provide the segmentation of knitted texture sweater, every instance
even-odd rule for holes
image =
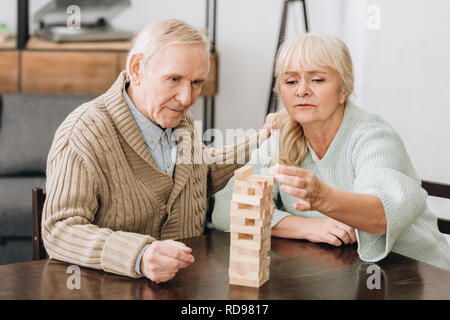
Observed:
[[[74,110],[57,129],[47,160],[46,200],[43,207],[42,230],[43,242],[50,257],[70,263],[136,278],[135,261],[142,247],[158,239],[179,239],[199,236],[203,234],[208,197],[224,187],[236,169],[249,160],[250,152],[257,147],[257,134],[237,140],[233,146],[216,149],[207,149],[202,143],[200,134],[194,127],[194,119],[188,112],[173,133],[177,135],[178,147],[177,161],[173,178],[158,169],[132,116],[122,94],[126,76],[125,70],[106,93]]]
[[[382,236],[376,236],[356,229],[359,256],[363,261],[376,262],[386,257],[391,251],[450,271],[450,247],[445,238],[437,229],[437,217],[427,207],[427,193],[421,186],[421,180],[414,169],[402,140],[392,127],[379,117],[364,110],[349,102],[345,108],[343,120],[328,150],[323,158],[319,159],[308,143],[308,153],[300,166],[311,171],[324,182],[334,188],[351,192],[375,195],[381,200],[386,214],[387,232]],[[297,199],[279,190],[279,182],[274,185],[275,209],[272,224],[274,226],[285,217],[292,215],[308,218],[313,217],[325,217],[322,213],[315,211],[298,211],[293,208]],[[272,161],[279,151],[279,134],[274,132],[270,138],[252,153],[250,161],[256,173],[267,174]],[[215,228],[224,231],[229,231],[229,211],[234,178],[232,178],[224,189],[215,195],[215,204],[212,219]]]

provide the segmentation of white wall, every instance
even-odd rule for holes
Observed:
[[[379,30],[366,30],[363,39],[364,47],[363,54],[364,60],[362,74],[364,78],[362,90],[363,107],[380,115],[394,126],[399,132],[404,141],[412,161],[421,178],[441,182],[450,183],[450,128],[448,124],[450,119],[450,66],[448,62],[450,55],[450,24],[448,18],[450,2],[443,0],[428,1],[412,0],[398,0],[394,1],[377,0],[365,2],[378,5],[381,13],[381,24]],[[450,218],[450,200],[430,198],[429,205],[438,215]]]

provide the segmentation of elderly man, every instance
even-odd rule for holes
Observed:
[[[127,67],[108,91],[94,100],[84,104],[72,112],[57,130],[47,161],[47,196],[43,212],[42,233],[46,250],[51,258],[131,277],[144,276],[156,282],[172,280],[180,268],[188,267],[194,260],[191,249],[175,239],[199,236],[203,233],[208,197],[224,187],[235,170],[248,161],[250,152],[257,147],[258,139],[266,139],[264,132],[237,140],[234,145],[218,150],[206,149],[194,129],[194,119],[188,111],[198,97],[209,70],[209,41],[194,28],[179,20],[170,19],[158,21],[141,31],[129,53]],[[236,156],[246,160],[242,163],[235,163]],[[194,161],[199,152],[202,161]]]

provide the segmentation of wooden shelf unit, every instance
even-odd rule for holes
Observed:
[[[132,41],[114,42],[57,43],[33,37],[27,41],[26,50],[16,50],[15,41],[0,46],[0,93],[35,93],[58,94],[100,94],[105,92],[113,83],[121,71],[125,69],[127,54],[132,45]],[[202,90],[202,96],[211,97],[217,93],[217,52],[211,56],[211,67],[209,75]]]

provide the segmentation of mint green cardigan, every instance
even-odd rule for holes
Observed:
[[[421,181],[412,164],[402,140],[392,127],[378,116],[365,111],[349,101],[345,107],[343,120],[338,131],[324,157],[320,160],[308,143],[308,153],[300,166],[311,171],[320,179],[333,188],[358,193],[375,195],[382,201],[386,216],[387,232],[382,236],[376,236],[356,229],[358,252],[361,261],[376,262],[386,257],[391,251],[450,271],[450,247],[445,238],[437,229],[437,217],[427,207],[427,193],[421,186]],[[275,209],[272,223],[272,227],[289,215],[304,217],[325,217],[322,213],[315,211],[296,211],[293,207],[297,199],[279,190],[279,182],[274,187],[274,197]],[[273,158],[279,153],[279,134],[275,131],[269,139],[264,142],[258,150],[253,151],[250,162],[255,173],[267,174]],[[215,228],[222,231],[229,231],[229,211],[234,179],[233,177],[222,191],[216,193],[214,210],[212,214],[212,221]]]

